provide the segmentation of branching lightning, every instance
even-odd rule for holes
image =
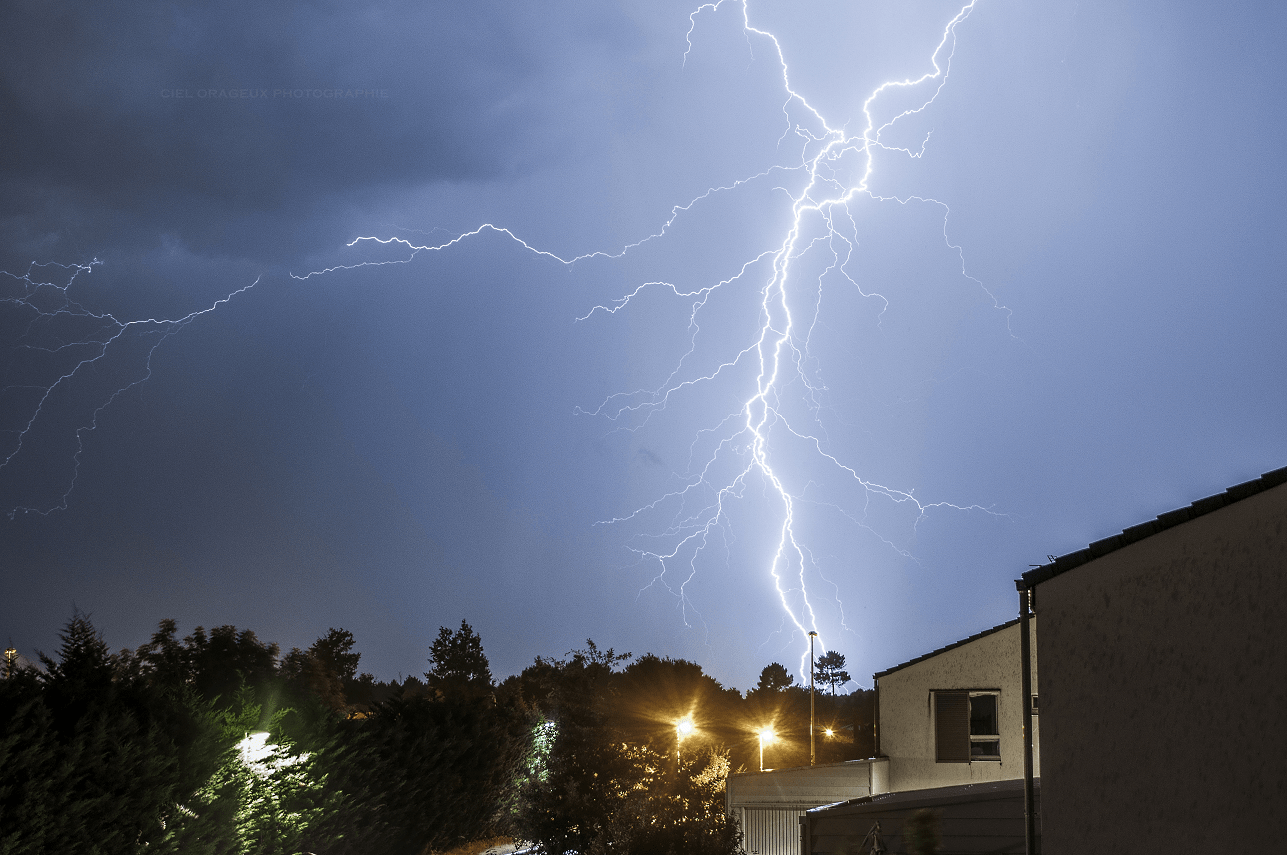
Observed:
[[[798,533],[803,491],[787,486],[774,453],[788,439],[806,445],[816,457],[859,487],[868,503],[882,501],[914,508],[918,522],[934,509],[993,512],[980,506],[921,501],[912,492],[872,481],[828,451],[820,426],[793,423],[780,404],[788,379],[802,386],[807,407],[816,414],[819,389],[806,366],[810,358],[809,343],[820,317],[797,318],[795,263],[817,246],[831,252],[831,260],[812,288],[821,288],[823,278],[836,273],[863,296],[889,303],[881,294],[865,292],[847,271],[856,242],[857,225],[849,205],[861,197],[880,203],[935,205],[942,210],[944,244],[959,257],[961,275],[982,290],[1008,320],[1009,312],[981,282],[966,272],[963,253],[947,236],[948,205],[922,196],[898,197],[878,194],[871,189],[878,150],[919,160],[927,151],[929,133],[916,148],[886,143],[883,138],[898,122],[926,111],[948,82],[958,26],[968,18],[978,0],[968,0],[944,26],[922,76],[882,82],[862,102],[863,127],[856,135],[834,126],[793,86],[786,57],[777,36],[751,23],[749,0],[719,0],[692,11],[683,60],[687,64],[701,17],[716,13],[726,4],[740,6],[744,35],[772,46],[780,69],[786,125],[779,144],[793,134],[801,143],[800,163],[790,166],[776,165],[726,185],[713,187],[675,208],[657,231],[614,252],[597,251],[565,257],[531,245],[509,230],[489,223],[438,244],[418,245],[403,238],[359,237],[348,246],[369,242],[403,247],[405,258],[345,265],[342,269],[409,262],[421,253],[442,251],[484,232],[498,232],[532,253],[568,266],[592,259],[618,259],[652,241],[663,239],[679,217],[690,215],[711,197],[786,173],[802,176],[802,188],[791,194],[791,222],[780,242],[747,259],[728,277],[696,289],[683,289],[668,281],[644,281],[613,300],[594,306],[577,320],[619,312],[649,290],[660,289],[692,304],[688,319],[690,347],[663,381],[650,388],[618,393],[578,412],[622,423],[625,430],[636,431],[680,394],[750,364],[756,377],[740,408],[702,430],[690,448],[689,471],[677,488],[626,515],[601,521],[607,525],[633,521],[661,512],[670,517],[660,530],[627,548],[659,568],[653,580],[676,597],[686,617],[697,612],[685,589],[698,572],[697,559],[718,539],[728,538],[729,507],[757,485],[776,507],[775,549],[765,562],[786,620],[803,640],[819,623],[807,582],[808,572],[822,573]],[[698,320],[716,291],[743,286],[767,266],[768,276],[758,286],[760,320],[754,337],[712,370],[694,371],[688,366],[702,329]],[[894,90],[918,94],[913,104],[878,122],[873,108]],[[906,558],[912,555],[865,523],[866,507],[857,511],[834,508]],[[807,673],[808,653],[802,654],[801,669]],[[714,445],[703,454],[697,446]]]
[[[541,258],[567,267],[592,260],[611,262],[666,238],[680,219],[695,216],[708,201],[757,183],[791,180],[789,224],[780,238],[701,287],[687,289],[666,281],[645,281],[581,313],[579,322],[616,314],[653,290],[690,303],[687,350],[664,379],[646,388],[614,394],[578,412],[612,421],[621,430],[636,431],[689,391],[742,372],[753,378],[741,393],[740,406],[717,414],[691,442],[687,470],[674,489],[625,515],[601,521],[606,525],[663,517],[651,536],[629,542],[637,558],[657,568],[653,582],[675,595],[686,620],[696,612],[686,589],[698,572],[698,557],[730,537],[730,507],[757,489],[774,508],[773,551],[764,561],[792,636],[803,641],[820,623],[807,581],[823,575],[801,533],[801,518],[816,501],[786,475],[783,446],[801,449],[862,492],[862,508],[830,506],[907,558],[911,553],[867,523],[867,510],[874,501],[913,509],[917,523],[935,509],[991,511],[981,506],[922,501],[909,490],[875,482],[836,455],[817,416],[823,389],[809,346],[822,319],[820,301],[807,298],[835,279],[887,307],[887,298],[860,286],[850,273],[859,231],[853,202],[924,204],[941,208],[944,244],[960,258],[960,275],[985,292],[999,312],[1009,313],[965,268],[963,252],[947,236],[948,206],[932,198],[881,194],[872,189],[878,151],[920,160],[930,144],[927,132],[916,147],[884,141],[896,125],[931,108],[949,79],[959,26],[968,18],[978,0],[968,0],[944,26],[920,76],[885,81],[871,91],[861,105],[863,127],[854,134],[828,120],[793,84],[784,50],[775,34],[751,24],[750,0],[717,0],[691,12],[682,63],[688,63],[699,27],[726,6],[739,7],[746,44],[771,48],[780,71],[784,129],[778,143],[798,146],[799,162],[777,164],[710,189],[673,208],[659,229],[619,249],[563,256],[531,244],[509,229],[489,222],[435,244],[419,244],[402,237],[362,236],[348,244],[352,248],[381,246],[404,251],[398,259],[356,261],[294,276],[301,281],[341,270],[409,263],[423,254],[441,253],[490,232]],[[186,325],[255,286],[250,283],[205,308],[177,318],[121,321],[111,314],[90,311],[70,296],[73,281],[92,272],[95,263],[53,267],[57,282],[35,263],[23,275],[7,274],[3,303],[21,322],[11,362],[39,360],[38,369],[8,367],[0,401],[20,418],[3,427],[0,474],[20,460],[52,402],[128,342],[142,342],[142,355],[128,379],[104,396],[74,428],[75,456],[62,498],[48,507],[10,507],[8,514],[64,509],[75,486],[85,434],[95,429],[100,413],[127,390],[147,380],[156,348]],[[694,367],[701,324],[717,292],[748,289],[758,294],[758,321],[752,334],[713,368]],[[878,120],[876,108],[896,91],[906,94],[912,104]],[[810,252],[828,259],[821,273],[807,279],[796,271]],[[783,404],[794,393],[794,404],[815,417],[801,420]]]
[[[0,433],[4,443],[0,448],[0,475],[5,475],[30,452],[29,441],[50,418],[49,411],[61,398],[77,396],[71,387],[79,381],[93,386],[95,371],[111,376],[124,373],[125,380],[110,380],[84,416],[73,417],[69,425],[75,449],[61,495],[55,502],[39,506],[18,504],[5,509],[10,520],[20,513],[48,514],[66,508],[77,481],[86,435],[96,429],[100,415],[123,394],[151,377],[153,356],[159,346],[200,316],[211,313],[259,283],[257,279],[202,308],[178,317],[122,320],[107,312],[95,312],[72,297],[72,288],[78,278],[90,275],[101,262],[96,259],[86,264],[31,263],[23,275],[0,272],[5,288],[0,294],[6,335],[13,334],[0,388],[0,407],[6,414]]]

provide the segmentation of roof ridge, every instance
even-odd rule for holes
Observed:
[[[1091,543],[1085,548],[1057,557],[1052,561],[1022,574],[1022,580],[1029,588],[1090,561],[1178,525],[1240,501],[1287,482],[1287,466],[1263,474],[1259,477],[1230,487],[1223,492],[1201,498],[1184,507],[1162,513],[1155,518],[1127,528],[1118,533]]]

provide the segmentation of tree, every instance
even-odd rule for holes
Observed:
[[[836,688],[850,682],[852,678],[848,672],[844,670],[846,663],[846,657],[837,651],[832,650],[825,653],[816,659],[816,678],[819,683],[830,685],[832,696],[836,694]]]
[[[293,648],[283,660],[281,670],[288,683],[297,691],[311,695],[325,707],[335,712],[346,712],[348,708],[347,685],[353,683],[361,653],[351,652],[355,642],[352,633],[346,630],[331,628],[326,635],[320,638],[306,651]]]
[[[788,688],[793,684],[793,680],[787,669],[779,663],[775,662],[766,666],[761,673],[755,691],[760,692],[775,692]]]
[[[37,852],[156,853],[216,851],[177,844],[175,833],[198,817],[190,808],[196,791],[217,767],[221,744],[207,709],[187,690],[173,691],[148,684],[133,656],[109,656],[107,646],[86,615],[76,612],[63,633],[58,659],[42,656],[44,675],[19,674],[0,687],[0,852]]]
[[[262,643],[250,629],[238,631],[234,625],[212,627],[209,634],[199,625],[184,641],[191,662],[193,686],[203,698],[219,701],[220,706],[232,706],[241,687],[245,685],[258,688],[267,686],[277,674],[278,645]]]
[[[469,841],[507,833],[508,812],[530,744],[531,728],[527,711],[511,704],[456,694],[433,696],[398,691],[387,700],[374,704],[364,718],[332,719],[328,743],[313,756],[320,774],[325,776],[327,790],[342,794],[337,807],[318,818],[298,843],[301,850],[336,855],[412,855],[449,850]]]
[[[453,632],[442,626],[437,638],[432,644],[429,659],[432,668],[425,675],[430,687],[443,694],[463,693],[470,694],[491,689],[492,679],[487,658],[484,654],[480,638],[466,621],[462,620],[460,629]]]
[[[515,832],[548,853],[580,852],[584,855],[730,855],[741,851],[737,825],[724,811],[724,786],[730,766],[727,751],[713,746],[698,748],[696,735],[678,756],[673,722],[679,714],[714,715],[718,705],[740,695],[723,689],[694,663],[645,655],[623,669],[617,670],[631,656],[600,649],[587,640],[587,648],[558,663],[542,659],[502,686],[502,693],[525,697],[540,715],[515,818]]]
[[[536,843],[549,853],[577,852],[587,855],[601,851],[616,815],[638,778],[639,756],[620,738],[611,713],[615,691],[615,667],[631,657],[610,649],[603,651],[587,640],[587,649],[573,652],[566,661],[538,660],[520,675],[505,682],[506,693],[517,694],[540,715],[535,723],[536,749],[528,766],[519,797],[515,820],[518,836]]]

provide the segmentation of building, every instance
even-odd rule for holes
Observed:
[[[1021,629],[1018,618],[874,675],[876,690],[876,782],[873,795],[1024,778]],[[1030,621],[1030,638],[1036,638],[1036,621]],[[1034,764],[1039,754],[1034,748]]]
[[[735,774],[729,777],[726,796],[728,809],[739,821],[744,834],[744,846],[749,855],[794,855],[802,850],[802,831],[816,846],[851,845],[881,816],[902,818],[931,803],[942,813],[950,803],[956,812],[1004,815],[1005,822],[1018,828],[1019,852],[1023,843],[1023,752],[1021,622],[1016,619],[876,674],[875,757],[823,766]],[[839,811],[810,824],[819,807],[840,804]],[[980,808],[967,805],[971,800],[988,802]],[[898,840],[898,819],[894,820],[894,840]]]
[[[1287,844],[1287,472],[1286,467],[1141,524],[1024,574],[1022,584],[1031,590],[1042,633],[1037,637],[1043,765],[1040,851],[1045,855],[1094,852],[1282,852]]]
[[[726,782],[726,804],[728,812],[736,818],[743,833],[743,848],[748,855],[797,855],[800,851],[800,822],[807,809],[871,795],[873,760],[865,759],[817,766],[731,774]]]
[[[822,855],[909,851],[912,837],[931,825],[944,853],[1035,852],[1051,855],[1092,852],[1279,851],[1287,844],[1287,517],[1286,467],[1133,527],[1023,574],[1020,602],[1032,608],[1027,662],[1023,654],[1022,620],[1013,621],[876,674],[876,757],[852,764],[850,798],[802,811],[797,848],[765,850]],[[1031,691],[1032,772],[1026,775],[1023,745],[1025,679]]]
[[[874,852],[897,853],[922,850],[926,847],[914,847],[913,838],[931,833],[940,845],[934,851],[947,855],[993,855],[1025,852],[1024,780],[1005,780],[874,795],[808,811],[802,818],[800,851],[809,855],[867,855]]]

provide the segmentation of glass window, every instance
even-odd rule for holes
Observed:
[[[998,695],[994,693],[970,693],[970,760],[1000,760]]]
[[[970,698],[970,736],[999,736],[997,701],[997,694],[973,694]]]

